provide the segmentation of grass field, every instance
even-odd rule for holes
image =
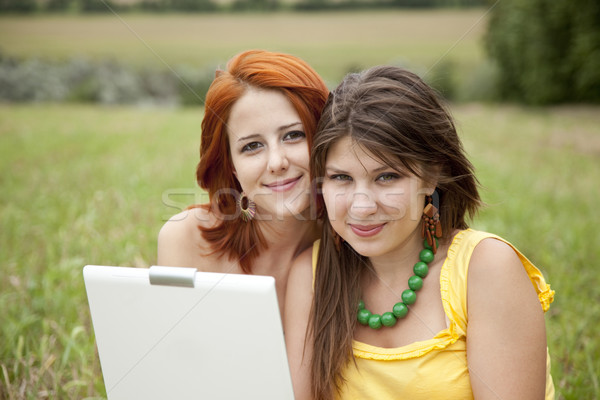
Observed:
[[[105,397],[81,273],[82,266],[89,263],[147,267],[155,262],[156,236],[165,219],[187,205],[201,200],[202,194],[195,186],[194,171],[197,159],[202,111],[194,108],[170,109],[117,108],[74,105],[4,105],[0,106],[0,399],[88,399]],[[500,234],[518,246],[542,270],[558,295],[547,316],[548,338],[558,399],[600,399],[600,345],[595,332],[600,331],[600,278],[598,274],[600,251],[595,225],[600,219],[597,203],[600,174],[600,107],[578,106],[543,108],[465,104],[452,107],[462,136],[476,166],[487,205],[472,225]],[[4,54],[27,57],[69,58],[75,55],[97,58],[112,57],[136,65],[223,64],[232,54],[252,46],[295,53],[309,61],[333,86],[347,69],[403,60],[406,64],[429,68],[440,59],[453,59],[465,72],[484,58],[479,44],[485,21],[476,25],[484,10],[461,11],[297,14],[260,15],[161,16],[123,15],[124,23],[113,15],[76,18],[72,16],[0,17],[0,48]]]
[[[442,59],[453,61],[463,68],[471,68],[484,58],[480,43],[485,26],[485,9],[463,11],[405,11],[326,13],[237,14],[147,15],[125,14],[121,15],[79,16],[0,17],[0,50],[6,54],[22,57],[36,56],[54,59],[61,59],[77,56],[104,59],[110,57],[133,65],[159,67],[185,65],[200,67],[222,65],[233,55],[248,48],[260,48],[291,53],[303,58],[328,80],[335,83],[350,69],[362,68],[383,63],[400,63],[418,67],[426,70]]]
[[[155,260],[156,235],[165,218],[201,196],[194,183],[201,111],[196,109],[152,110],[74,106],[6,106],[0,106],[0,226],[0,390],[0,398],[91,398],[104,394],[80,269],[87,263],[149,267]],[[528,110],[507,106],[460,105],[454,109],[467,148],[476,165],[488,205],[473,226],[497,232],[517,244],[542,269],[558,295],[547,317],[549,345],[553,359],[553,373],[560,399],[596,399],[600,394],[597,378],[600,372],[600,347],[595,334],[600,328],[600,280],[596,270],[600,253],[594,228],[598,220],[596,183],[600,181],[600,120],[597,108],[560,108]]]

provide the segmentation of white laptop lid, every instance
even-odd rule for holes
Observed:
[[[294,399],[275,287],[274,277],[232,274],[204,273],[189,268],[155,267],[148,269],[88,265],[84,267],[83,273],[108,400],[134,399]]]

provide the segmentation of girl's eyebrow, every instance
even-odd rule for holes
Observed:
[[[302,125],[302,122],[298,121],[299,122],[294,122],[289,124],[283,125],[277,128],[277,131],[283,131],[288,129],[297,125]],[[257,133],[239,138],[237,141],[240,142],[257,138],[261,136],[261,135]]]
[[[276,130],[281,131],[282,131],[290,128],[296,125],[302,125],[302,123],[301,121],[297,121],[286,125],[281,126]]]
[[[326,166],[325,170],[340,173],[346,173],[346,171],[336,166]],[[386,165],[382,165],[382,166],[375,169],[370,172],[374,174],[387,170],[392,169],[394,169]]]
[[[247,141],[245,140],[254,139],[260,137],[260,135],[258,134],[250,134],[252,135],[245,136],[238,139],[238,142]]]
[[[331,167],[327,167],[325,168],[327,172],[340,173],[346,173],[346,171],[338,168],[338,167],[333,166]]]
[[[382,166],[373,170],[372,172],[375,173],[381,172],[390,169],[394,169],[386,165],[382,165]]]

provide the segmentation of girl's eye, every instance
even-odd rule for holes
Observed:
[[[380,175],[379,175],[376,180],[382,182],[389,182],[400,178],[400,175],[396,173],[384,173]]]
[[[284,140],[291,141],[295,141],[303,139],[306,137],[305,133],[301,131],[297,130],[293,131],[291,131],[285,134],[284,139]]]
[[[242,153],[247,152],[253,152],[259,149],[263,145],[259,142],[252,142],[243,146],[241,150]]]
[[[353,179],[349,176],[344,174],[335,174],[328,176],[328,179],[335,181],[350,181]]]

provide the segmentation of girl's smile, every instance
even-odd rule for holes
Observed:
[[[362,237],[368,237],[376,235],[383,230],[385,224],[373,225],[365,225],[349,224],[350,227],[355,234]]]
[[[299,177],[287,179],[282,181],[277,181],[273,183],[269,184],[265,184],[265,186],[276,192],[284,192],[289,190],[293,188],[303,177],[304,176],[299,176]]]

